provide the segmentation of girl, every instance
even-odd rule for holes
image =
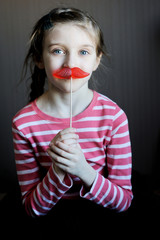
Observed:
[[[102,206],[101,209],[109,208],[118,211],[124,211],[128,209],[132,201],[131,174],[131,150],[127,119],[125,113],[112,101],[108,98],[88,88],[88,82],[92,74],[98,67],[105,48],[101,30],[94,19],[87,14],[79,10],[70,8],[58,8],[53,10],[38,21],[33,30],[30,40],[30,47],[25,62],[26,66],[30,63],[32,78],[30,97],[30,103],[16,114],[13,120],[13,136],[17,173],[23,201],[27,214],[31,216],[36,216],[47,215],[59,204],[66,202],[79,203],[81,199],[86,199],[85,203],[92,202],[94,206]],[[73,72],[73,69],[77,69],[72,85],[73,103],[73,127],[69,127],[70,115],[70,76],[67,71]],[[48,90],[44,92],[44,87],[45,81],[48,81]],[[57,71],[61,74],[56,75]]]

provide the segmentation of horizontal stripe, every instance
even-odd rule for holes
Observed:
[[[42,198],[42,200],[46,202],[48,204],[54,206],[55,204],[55,202],[46,198],[42,193],[40,189],[40,185],[37,186],[37,191],[39,195],[40,198]]]
[[[122,180],[126,180],[131,179],[131,175],[126,176],[112,175],[108,175],[108,178]]]
[[[33,195],[35,203],[41,208],[44,210],[48,210],[47,211],[51,209],[51,208],[46,207],[41,205],[38,201],[36,197],[35,193],[35,191]]]
[[[116,206],[116,208],[118,208],[122,201],[124,194],[121,188],[119,187],[118,187],[120,194],[119,200]]]
[[[95,142],[99,143],[103,142],[103,141],[105,137],[105,136],[102,138],[88,138],[82,139],[84,138],[78,139],[79,144],[80,143],[91,142]],[[106,138],[106,140],[110,139],[111,138]]]
[[[101,151],[105,150],[104,149],[97,147],[93,148],[82,149],[83,153],[94,152]]]
[[[17,149],[14,150],[15,154],[27,154],[33,152],[33,150],[32,149],[22,150],[24,149],[20,150],[15,150]]]
[[[39,146],[49,146],[50,142],[50,141],[46,142],[39,142],[33,143],[31,144],[33,148]]]
[[[101,155],[96,157],[94,157],[86,160],[96,162],[97,160],[97,162],[101,160],[106,158],[106,156],[105,155]]]
[[[30,159],[17,160],[16,159],[16,164],[25,164],[30,163],[35,161],[35,158],[28,158]]]
[[[123,159],[131,157],[131,153],[126,153],[128,154],[123,154],[117,155],[107,154],[107,157],[114,159]]]
[[[101,131],[110,130],[113,128],[110,126],[104,126],[95,128],[94,127],[88,128],[79,128],[78,127],[77,132],[96,132]]]
[[[115,110],[115,107],[114,106],[106,105],[100,105],[102,106],[97,106],[93,107],[93,110],[100,110],[107,109],[111,109]]]
[[[94,196],[95,197],[90,198],[91,201],[97,198],[97,197],[100,193],[105,183],[105,180],[106,179],[102,178],[102,182],[98,190]]]
[[[37,167],[34,168],[26,170],[17,171],[17,174],[20,175],[33,173],[38,171],[40,169]]]
[[[25,181],[19,181],[19,185],[22,186],[23,185],[27,185],[32,184],[40,180],[38,179],[40,178],[38,178],[34,179]]]
[[[116,197],[117,191],[117,189],[114,185],[113,188],[114,190],[112,199],[105,204],[104,203],[104,207],[107,207],[113,203]]]
[[[66,192],[63,190],[59,189],[57,185],[51,178],[49,172],[48,174],[48,180],[60,193],[64,194]]]
[[[26,109],[31,107],[33,105],[29,104],[27,105],[22,109]]]
[[[43,125],[48,124],[51,122],[44,120],[40,120],[38,121],[34,121],[25,123],[21,125],[19,125],[19,130],[21,130],[27,127],[39,125]]]
[[[131,191],[132,190],[132,186],[124,185],[122,185],[123,189],[126,189]]]
[[[20,115],[15,118],[14,117],[13,123],[22,118],[30,116],[36,115],[36,112],[34,111],[30,111],[32,112],[28,112]]]
[[[118,144],[114,144],[107,146],[107,148],[112,149],[114,148],[115,149],[125,148],[131,146],[130,142],[126,142],[128,143]]]
[[[50,167],[52,163],[53,162],[41,162],[41,164],[40,162],[41,166],[48,167]]]
[[[13,142],[17,144],[26,144],[28,143],[24,140],[19,140],[13,139]]]
[[[113,136],[111,137],[114,138],[122,138],[128,136],[129,136],[129,131],[127,131],[123,133],[117,133]]]
[[[81,122],[94,121],[100,121],[108,119],[113,119],[113,116],[111,115],[105,115],[107,116],[102,116],[90,117],[86,117],[79,120],[77,120],[77,122]]]
[[[113,117],[113,121],[114,121],[118,118],[124,113],[123,110],[121,110]]]
[[[116,128],[112,131],[111,136],[112,136],[122,127],[128,124],[128,121],[126,120],[123,122]]]
[[[45,190],[47,191],[50,196],[54,196],[57,200],[61,198],[59,197],[53,192],[48,188],[44,181],[43,180],[43,185]]]
[[[129,169],[132,167],[132,164],[120,165],[114,165],[107,163],[107,166],[112,169],[120,170]]]
[[[16,134],[15,136],[16,133],[20,138],[20,136],[24,138],[25,138],[25,136],[22,132],[17,129],[16,130],[13,126],[12,129],[12,131],[14,135],[14,139],[16,138]]]
[[[50,131],[46,131],[34,132],[26,134],[26,138],[29,138],[34,136],[38,136],[51,135],[56,134],[61,130],[48,130]]]
[[[23,192],[21,192],[21,194],[24,198],[24,195],[26,195],[27,191]]]
[[[123,207],[124,208],[122,208],[118,211],[121,212],[125,210],[123,209],[125,209],[128,202],[128,200],[126,200],[126,202]]]
[[[112,182],[108,181],[108,188],[104,195],[103,196],[99,201],[98,204],[102,203],[107,196],[109,195],[111,188],[111,183]]]
[[[79,132],[96,132],[101,131],[110,130],[113,128],[110,126],[101,126],[103,127],[93,128],[95,127],[90,128],[86,127],[88,128],[79,128],[78,127],[77,132],[81,133]],[[29,138],[33,136],[40,136],[49,135],[56,134],[61,130],[52,130],[48,131],[45,131],[35,132],[27,134],[26,135],[27,138]]]
[[[40,212],[34,208],[32,208],[34,212],[37,216],[43,216],[47,214]]]
[[[103,100],[105,102],[109,102],[111,100],[105,96],[101,94],[102,95],[98,97],[98,100]],[[112,100],[112,102],[113,102],[113,101]]]

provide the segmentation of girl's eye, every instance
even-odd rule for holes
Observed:
[[[89,52],[85,50],[81,50],[80,53],[82,55],[88,55],[89,53]]]
[[[56,49],[54,50],[53,51],[53,52],[55,55],[64,54],[64,51],[60,49]]]

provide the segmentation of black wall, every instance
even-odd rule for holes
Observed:
[[[86,10],[97,19],[104,33],[105,42],[111,56],[110,60],[104,58],[101,66],[93,78],[96,84],[96,90],[106,95],[118,103],[128,116],[131,136],[133,155],[133,169],[142,174],[154,175],[160,171],[159,161],[160,159],[160,111],[159,107],[160,75],[160,0],[154,0],[76,0],[65,1],[38,0],[0,0],[0,81],[1,85],[0,102],[0,110],[1,114],[0,123],[0,149],[1,153],[0,164],[0,191],[4,191],[11,188],[17,182],[13,150],[11,128],[11,120],[15,113],[26,104],[27,100],[26,96],[27,90],[27,85],[24,81],[21,85],[18,85],[21,73],[23,62],[27,49],[27,43],[32,27],[38,19],[52,8],[59,6],[72,6]]]

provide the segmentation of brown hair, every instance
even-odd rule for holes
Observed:
[[[101,54],[105,54],[105,48],[102,31],[101,30],[97,23],[89,14],[77,9],[73,8],[55,8],[47,14],[40,19],[36,24],[33,29],[33,31],[30,37],[30,45],[27,56],[26,57],[24,63],[23,72],[23,76],[25,77],[27,70],[28,65],[30,64],[31,78],[32,79],[30,97],[29,101],[31,102],[40,96],[44,93],[44,88],[45,80],[46,76],[45,69],[41,69],[35,64],[41,61],[43,49],[43,43],[45,32],[48,31],[53,28],[58,23],[75,22],[80,26],[88,30],[89,26],[90,27],[94,30],[96,38],[97,48],[96,47],[97,56],[100,56]]]

